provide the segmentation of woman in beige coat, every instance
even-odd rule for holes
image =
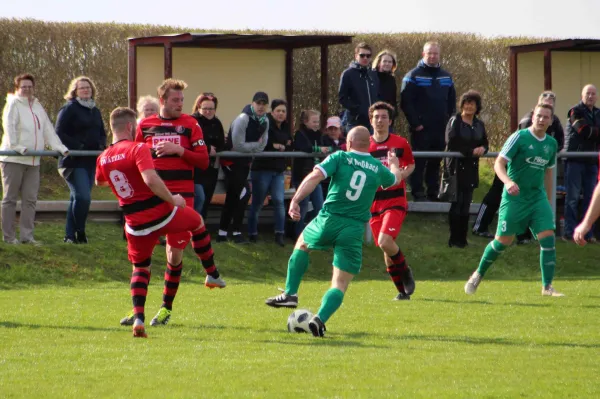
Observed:
[[[2,151],[15,151],[24,156],[16,156],[4,155],[0,156],[0,169],[2,177],[3,195],[1,206],[1,224],[4,242],[11,244],[18,244],[15,231],[16,205],[19,194],[21,195],[20,233],[20,242],[36,245],[41,244],[34,239],[33,235],[36,205],[40,181],[40,156],[26,156],[28,152],[44,150],[47,145],[64,155],[68,155],[68,149],[61,142],[54,130],[53,126],[40,102],[34,96],[35,78],[29,74],[23,74],[16,77],[14,81],[15,94],[7,94],[6,104],[3,111],[2,121],[4,133],[0,147]]]

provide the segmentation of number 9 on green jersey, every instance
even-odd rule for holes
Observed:
[[[374,158],[368,153],[353,151],[346,152],[338,151],[327,157],[323,162],[316,166],[326,177],[331,177],[328,194],[322,209],[327,213],[366,222],[370,219],[370,208],[378,187],[388,188],[396,184],[396,176],[378,160]]]

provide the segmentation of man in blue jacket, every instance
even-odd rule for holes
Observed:
[[[355,126],[363,126],[367,128],[372,132],[372,128],[369,121],[368,110],[371,105],[379,100],[379,80],[376,72],[371,70],[370,66],[372,55],[372,49],[367,43],[359,43],[355,49],[355,59],[341,75],[339,90],[339,102],[345,110],[343,121],[346,133]]]
[[[444,151],[445,145],[445,128],[450,116],[456,112],[456,94],[453,80],[448,72],[440,68],[440,45],[436,42],[427,42],[423,49],[423,58],[414,69],[407,73],[403,79],[400,97],[400,106],[408,121],[412,147],[413,151]],[[413,200],[418,201],[428,200],[437,202],[437,195],[439,187],[439,172],[441,158],[415,158],[415,171],[410,178]],[[425,174],[425,180],[427,187],[427,193],[425,194],[423,183],[423,174]]]

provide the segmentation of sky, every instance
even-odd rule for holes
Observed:
[[[423,0],[389,0],[369,1],[345,0],[219,0],[215,1],[189,0],[144,0],[140,1],[120,0],[102,0],[83,2],[79,0],[27,0],[26,4],[17,1],[0,0],[0,18],[27,18],[50,21],[86,22],[120,22],[178,26],[191,29],[237,30],[246,29],[327,31],[336,32],[469,32],[489,37],[504,36],[521,36],[563,38],[591,38],[600,39],[600,0]]]

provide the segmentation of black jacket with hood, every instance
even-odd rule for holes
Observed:
[[[300,151],[308,153],[317,152],[315,148],[323,146],[322,138],[322,134],[319,130],[315,131],[308,129],[302,124],[299,130],[294,134],[294,142],[293,146],[295,151]],[[299,184],[307,175],[311,173],[314,167],[322,159],[318,158],[294,158],[292,172],[292,181]]]
[[[379,100],[379,79],[376,72],[371,70],[369,66],[363,67],[354,60],[345,71],[341,75],[339,90],[339,102],[347,111],[348,122],[354,125],[359,125],[367,127],[370,126],[368,115],[368,110],[371,105]]]

